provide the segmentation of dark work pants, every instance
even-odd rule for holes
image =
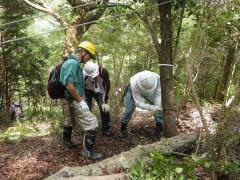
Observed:
[[[86,102],[89,107],[89,108],[91,112],[92,106],[92,99],[94,98],[96,101],[99,107],[101,119],[102,125],[102,132],[105,132],[109,130],[110,128],[110,124],[109,126],[110,120],[110,116],[109,112],[105,112],[102,110],[103,98],[103,94],[101,93],[96,93],[92,91],[88,90],[85,89]]]

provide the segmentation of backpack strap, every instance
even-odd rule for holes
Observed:
[[[103,77],[104,76],[103,71],[103,65],[99,65],[99,71],[100,77]]]

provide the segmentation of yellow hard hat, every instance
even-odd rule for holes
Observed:
[[[93,59],[96,59],[96,48],[91,42],[87,41],[85,41],[81,42],[78,46],[78,48],[82,48],[88,52],[89,52]]]

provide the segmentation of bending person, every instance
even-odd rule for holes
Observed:
[[[156,134],[157,138],[161,137],[163,133],[162,119],[162,111],[161,94],[160,79],[160,75],[150,71],[143,71],[136,74],[130,78],[130,82],[127,88],[125,96],[125,109],[121,116],[121,128],[120,137],[123,138],[127,137],[128,135],[127,129],[127,125],[132,116],[135,109],[137,107],[148,110],[153,111],[156,124]],[[150,103],[144,103],[146,99]]]
[[[107,70],[103,67],[98,65],[91,61],[89,61],[84,65],[85,85],[85,91],[86,101],[88,105],[90,110],[92,109],[92,102],[93,98],[94,98],[98,105],[101,117],[102,127],[102,134],[106,136],[111,136],[114,134],[113,133],[109,124],[110,122],[110,112],[109,114],[110,109],[108,103],[107,105],[108,100],[108,96],[110,88],[110,83],[109,74]]]

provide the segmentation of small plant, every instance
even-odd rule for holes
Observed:
[[[197,179],[199,178],[195,175],[196,173],[197,168],[201,167],[205,168],[209,168],[210,167],[210,163],[204,159],[198,157],[194,155],[193,154],[191,158],[187,158],[179,159],[173,156],[164,156],[160,153],[156,151],[150,154],[151,159],[150,163],[146,165],[143,160],[143,159],[137,161],[137,162],[129,171],[129,175],[131,179],[136,179],[136,180],[140,179],[163,180],[186,180],[190,179],[192,180]]]
[[[239,112],[233,109],[234,110],[224,112],[221,114],[223,114],[217,126],[217,129],[216,134],[209,152],[209,156],[208,158],[213,162],[212,165],[212,170],[216,175],[220,177],[223,176],[227,177],[228,176],[233,176],[240,177],[240,163],[239,152],[240,138],[239,127],[240,121],[239,116]]]

